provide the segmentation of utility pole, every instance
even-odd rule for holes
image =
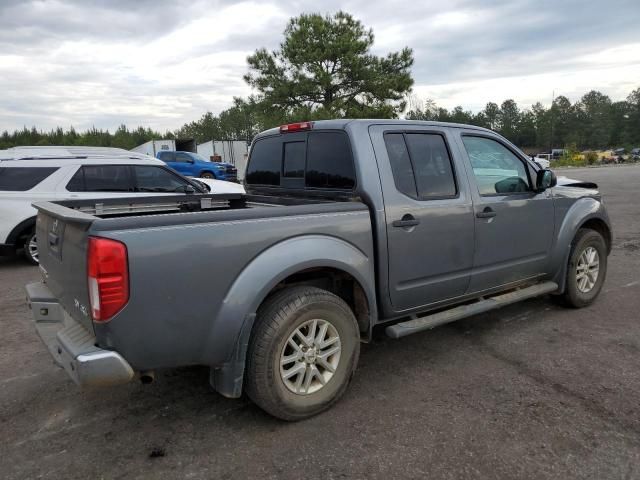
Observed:
[[[553,147],[554,125],[554,110],[555,92],[553,89],[552,94],[552,101],[550,113],[551,113],[551,121],[550,142],[550,146],[549,151],[552,156],[553,152]]]

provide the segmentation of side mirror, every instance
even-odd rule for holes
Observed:
[[[200,181],[196,179],[190,179],[191,184],[194,186],[196,193],[209,193],[211,190],[209,186],[203,182]]]
[[[549,188],[556,186],[557,180],[555,173],[549,169],[542,169],[537,172],[536,184],[536,188],[537,192],[542,192]]]
[[[189,194],[191,194],[196,193],[196,189],[191,185],[185,185],[184,188],[184,193]]]

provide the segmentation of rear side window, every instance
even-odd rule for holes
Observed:
[[[304,186],[308,188],[349,190],[354,188],[356,184],[355,170],[348,137],[344,132],[319,131],[303,134],[287,134],[260,140],[254,145],[247,170],[246,178],[247,184],[296,188],[301,187],[304,178]],[[287,178],[299,178],[300,182],[287,182]]]
[[[386,134],[384,137],[395,184],[397,190],[406,195],[413,198],[417,198],[417,193],[414,174],[406,144],[404,138],[404,134],[400,133],[395,134]]]
[[[0,169],[0,191],[25,191],[29,190],[37,185],[58,169],[57,167],[5,167]]]
[[[421,133],[391,133],[384,136],[396,188],[401,192],[410,197],[424,200],[455,197],[457,193],[457,189],[451,161],[444,139],[441,134]]]
[[[406,140],[414,171],[419,198],[441,198],[456,196],[456,187],[450,158],[443,137],[437,134],[406,134]]]
[[[257,185],[265,185],[280,186],[280,176],[282,157],[282,141],[280,137],[272,137],[257,141],[251,153],[251,158],[247,169],[246,178],[247,183]]]
[[[309,134],[305,186],[315,188],[344,189],[354,189],[356,182],[354,165],[347,135],[339,132],[313,132]]]
[[[170,162],[175,161],[175,152],[163,151],[165,152],[159,152],[158,157],[161,160],[166,162]]]
[[[181,163],[192,163],[193,161],[191,157],[187,154],[179,152],[175,152],[175,161]]]
[[[124,192],[131,191],[133,187],[129,166],[125,165],[93,165],[91,166],[84,166],[79,169],[67,185],[66,190],[74,192]]]

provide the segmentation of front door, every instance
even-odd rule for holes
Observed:
[[[169,166],[179,173],[186,176],[194,176],[193,167],[194,160],[187,154],[183,152],[175,152],[175,161],[169,164]]]
[[[463,295],[467,289],[473,260],[473,208],[463,167],[451,155],[447,130],[422,127],[381,125],[370,128],[380,172],[385,208],[388,260],[388,282],[391,305],[394,311],[406,311]]]
[[[539,193],[534,192],[534,171],[525,158],[500,138],[469,132],[460,136],[463,149],[468,158],[467,166],[474,195],[475,251],[469,293],[487,290],[545,274],[554,230],[554,207],[550,190]]]

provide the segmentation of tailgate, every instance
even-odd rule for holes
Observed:
[[[38,211],[36,229],[40,266],[43,273],[45,282],[53,294],[71,317],[90,331],[94,331],[90,312],[90,307],[87,277],[87,249],[88,229],[97,217],[49,202],[33,204]]]

